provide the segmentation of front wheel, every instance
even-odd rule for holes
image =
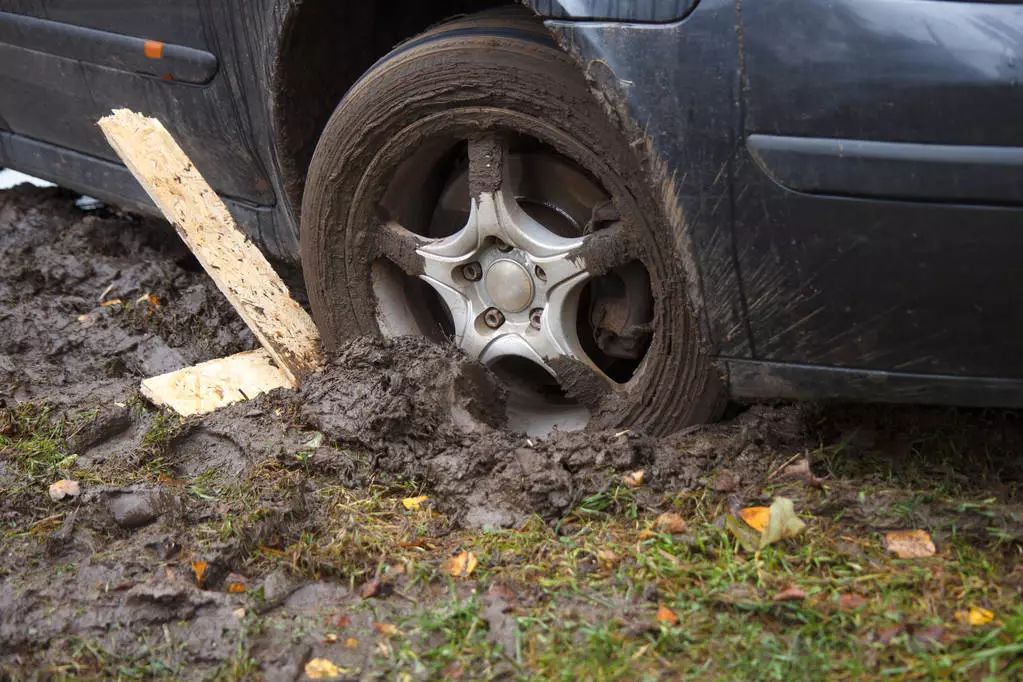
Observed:
[[[493,369],[509,388],[509,425],[532,434],[585,427],[634,427],[649,433],[662,433],[714,417],[721,404],[721,384],[701,345],[672,231],[653,198],[635,156],[593,98],[575,64],[550,39],[542,25],[524,13],[499,10],[452,21],[400,47],[378,63],[344,98],[325,128],[310,166],[302,210],[302,258],[313,312],[328,348],[356,334],[422,335],[449,340]]]

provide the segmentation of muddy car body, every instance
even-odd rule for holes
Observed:
[[[0,16],[0,163],[134,209],[153,212],[152,203],[104,141],[94,121],[114,107],[126,107],[161,118],[224,200],[243,229],[275,259],[303,263],[316,318],[329,344],[357,331],[414,331],[415,297],[382,314],[379,301],[405,285],[367,265],[380,256],[442,293],[462,285],[482,298],[444,315],[448,336],[486,341],[521,318],[507,356],[536,356],[560,381],[566,403],[582,403],[589,418],[661,431],[714,416],[724,397],[826,399],[1023,406],[1023,308],[1016,303],[1023,229],[1023,5],[926,0],[681,0],[650,2],[527,0],[524,8],[471,0],[369,2],[1,0]],[[401,101],[443,96],[416,90],[449,67],[441,53],[460,65],[464,78],[436,90],[465,90],[436,105],[468,112],[456,135],[441,121],[405,146],[410,159],[436,135],[451,135],[488,164],[507,155],[518,179],[510,205],[528,200],[527,175],[588,198],[581,219],[544,194],[514,227],[510,257],[482,243],[467,262],[431,246],[453,236],[417,228],[361,252],[368,210],[353,199],[372,176],[383,189],[365,205],[383,205],[395,175],[404,188],[432,183],[426,170],[396,166],[387,178],[369,173],[389,140],[434,115],[428,109],[389,121]],[[586,286],[578,315],[547,348],[523,340],[556,318],[544,308],[541,260],[558,255],[614,282]],[[645,274],[615,261],[582,238],[596,234],[613,241],[603,224],[625,226]],[[573,69],[590,102],[562,97],[539,78],[542,60],[560,59],[552,83]],[[446,178],[468,174],[474,212],[502,187],[444,157]],[[362,119],[368,141],[377,118],[394,127],[369,150],[342,139]],[[530,232],[544,214],[577,227],[580,234]],[[461,269],[439,284],[429,268],[451,262]],[[512,130],[514,141],[496,145],[487,130]],[[630,302],[638,290],[651,299],[640,314]],[[540,105],[514,91],[534,87]],[[442,205],[446,180],[431,191]],[[510,230],[495,212],[493,231]]]

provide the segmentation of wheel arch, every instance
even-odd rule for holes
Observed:
[[[272,74],[270,100],[274,134],[284,190],[297,219],[310,159],[327,120],[345,94],[373,64],[400,43],[449,18],[495,7],[520,5],[517,0],[411,0],[372,0],[361,2],[338,2],[334,0],[296,0],[287,5],[281,24],[279,46],[271,67]]]

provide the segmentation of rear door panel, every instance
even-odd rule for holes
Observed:
[[[1023,188],[1023,5],[941,2],[929,0],[764,0],[740,5],[745,148],[738,150],[734,230],[755,358],[772,361],[920,373],[1023,377],[1023,307],[1016,302],[1023,287],[1018,258],[1023,242]]]

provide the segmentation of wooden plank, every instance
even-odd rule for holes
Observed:
[[[322,365],[323,357],[319,334],[311,318],[291,296],[286,286],[260,251],[237,227],[224,204],[159,121],[125,109],[118,109],[98,122],[108,141],[176,230],[279,367],[290,375],[292,384]]]
[[[170,408],[182,416],[205,414],[230,404],[253,398],[260,394],[279,388],[296,388],[295,384],[290,375],[277,366],[267,351],[260,349],[210,361],[142,381],[141,388],[142,394],[153,403]]]

